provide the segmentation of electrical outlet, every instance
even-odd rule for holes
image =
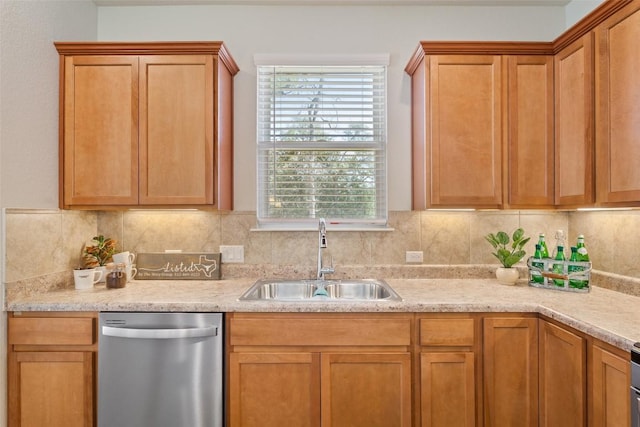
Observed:
[[[422,263],[423,261],[423,252],[421,251],[406,251],[405,260],[408,263]]]
[[[219,249],[221,254],[221,262],[226,263],[244,263],[244,245],[220,245]]]

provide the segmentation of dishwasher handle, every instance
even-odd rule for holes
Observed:
[[[198,328],[154,329],[142,329],[102,326],[102,335],[107,336],[123,338],[142,339],[169,339],[192,338],[215,336],[217,335],[217,326],[211,326]]]

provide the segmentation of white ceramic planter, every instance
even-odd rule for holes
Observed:
[[[496,271],[496,277],[499,283],[507,285],[514,285],[519,278],[519,271],[515,268],[511,268],[499,267]]]

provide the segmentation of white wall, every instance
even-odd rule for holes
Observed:
[[[52,42],[56,40],[95,40],[97,33],[97,8],[90,0],[59,1],[55,0],[0,0],[0,207],[58,207],[58,56]],[[6,316],[3,311],[0,320],[0,426],[6,426]],[[0,231],[0,275],[4,284],[4,226]],[[0,302],[4,308],[4,289],[0,288]]]
[[[0,52],[0,98],[2,102],[0,109],[0,155],[1,165],[0,182],[2,187],[0,206],[46,208],[58,207],[58,56],[52,41],[61,40],[95,40],[97,32],[97,7],[89,0],[64,1],[50,0],[1,0],[1,12],[0,39],[2,44]]]
[[[235,80],[235,210],[250,211],[255,210],[255,118],[255,69],[252,58],[255,53],[337,53],[390,53],[391,59],[388,76],[389,115],[388,119],[389,151],[389,208],[394,211],[411,209],[410,116],[410,78],[402,71],[420,40],[504,40],[551,41],[565,30],[565,16],[563,7],[524,7],[378,6],[152,6],[124,7],[99,7],[98,18],[98,40],[223,40],[241,69]]]
[[[566,13],[565,25],[568,28],[575,24],[585,16],[591,11],[605,1],[603,0],[572,0],[566,7],[565,11]]]

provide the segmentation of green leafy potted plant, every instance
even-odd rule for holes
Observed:
[[[496,250],[492,254],[499,260],[502,266],[496,270],[496,276],[499,282],[505,284],[514,284],[519,277],[518,270],[512,266],[523,259],[526,254],[524,247],[531,238],[525,237],[523,228],[519,228],[513,232],[511,238],[505,231],[499,231],[495,234],[491,233],[484,237],[492,246]]]
[[[112,260],[112,256],[116,251],[116,240],[100,235],[93,237],[92,241],[96,244],[88,246],[85,245],[83,250],[82,261],[84,266],[88,268],[101,268],[103,271],[102,279],[99,281],[103,281],[106,277],[105,265]]]

